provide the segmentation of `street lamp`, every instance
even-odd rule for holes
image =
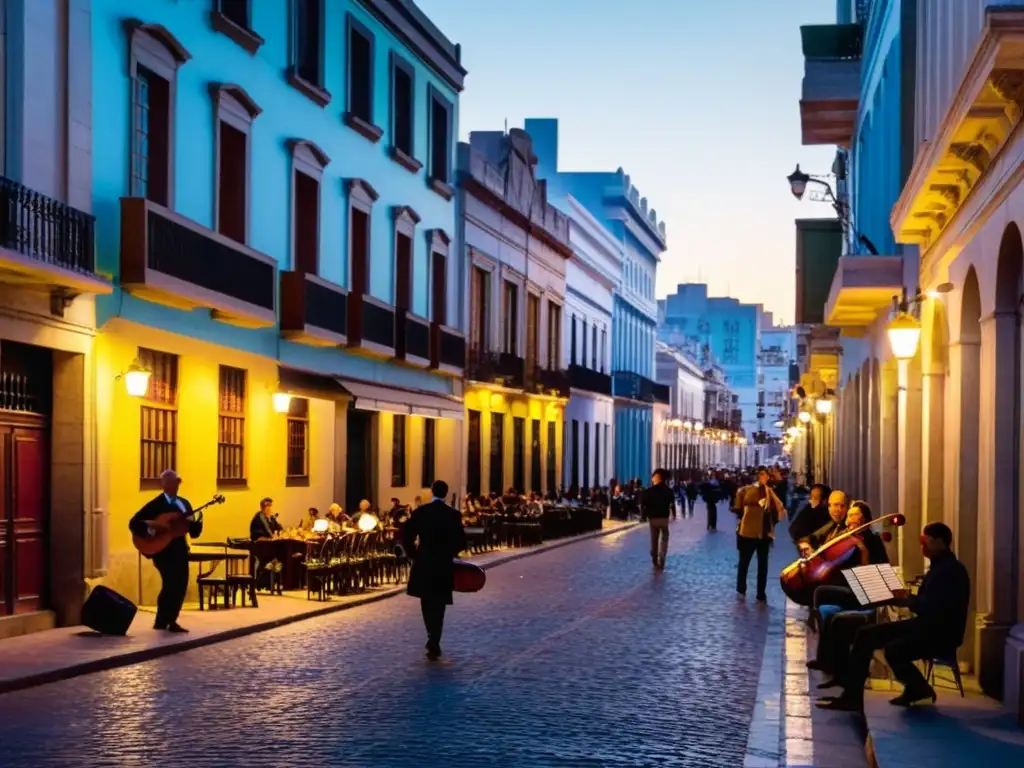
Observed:
[[[886,329],[893,355],[897,360],[909,361],[916,355],[921,333],[921,324],[913,315],[906,311],[899,311]]]
[[[791,192],[797,200],[801,200],[805,192],[808,182],[812,180],[809,175],[801,171],[799,164],[797,164],[796,169],[787,178],[790,184]]]
[[[801,422],[805,424],[811,421],[811,414],[805,410],[800,410],[798,417]]]
[[[135,397],[142,397],[146,394],[152,371],[140,362],[137,356],[126,370],[117,378],[123,378],[126,390],[129,395]]]
[[[817,400],[815,405],[817,413],[826,416],[832,412],[832,400],[826,396]]]

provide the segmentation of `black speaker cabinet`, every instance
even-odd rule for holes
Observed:
[[[102,634],[122,636],[126,634],[137,612],[135,604],[118,593],[101,585],[94,588],[85,603],[82,610],[82,623],[89,628]]]

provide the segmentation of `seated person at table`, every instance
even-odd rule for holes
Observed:
[[[249,536],[252,541],[273,538],[274,534],[281,532],[283,528],[277,520],[276,515],[273,514],[273,500],[268,497],[261,500],[259,511],[255,514],[250,523],[250,527]]]
[[[372,516],[371,505],[369,500],[364,499],[360,501],[358,512],[352,517],[352,525],[359,527],[360,518],[368,514]]]
[[[326,516],[329,521],[332,520],[339,525],[343,526],[351,523],[351,518],[345,513],[340,505],[336,503],[332,503],[329,508]]]
[[[895,594],[894,605],[908,608],[916,615],[912,618],[860,628],[855,634],[843,677],[837,681],[843,688],[842,694],[819,702],[819,707],[844,711],[862,711],[864,686],[868,676],[870,663],[875,651],[881,649],[894,675],[904,686],[904,692],[890,703],[905,707],[927,699],[935,700],[935,693],[913,662],[938,656],[952,656],[963,642],[967,623],[971,586],[967,570],[951,550],[952,532],[945,524],[936,522],[926,525],[920,538],[923,555],[930,560],[930,566],[915,597],[905,590]]]
[[[392,506],[388,513],[388,518],[391,525],[396,526],[402,523],[409,516],[409,508],[401,503],[398,498],[392,498]]]
[[[413,511],[423,505],[423,501],[421,496],[418,495],[414,497],[414,501],[412,507]]]
[[[308,532],[313,532],[314,524],[319,519],[319,513],[316,508],[310,507],[307,511],[307,513],[300,526],[301,530]]]

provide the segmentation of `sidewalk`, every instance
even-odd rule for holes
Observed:
[[[821,710],[814,706],[821,674],[806,670],[805,661],[814,655],[817,637],[808,631],[804,619],[807,610],[787,602],[787,627],[785,704],[786,758],[782,764],[788,768],[807,766],[818,768],[902,768],[906,766],[927,766],[931,768],[959,768],[974,764],[998,767],[1024,764],[1024,731],[996,701],[979,693],[970,678],[964,678],[966,698],[961,699],[948,671],[940,668],[936,671],[937,704],[904,709],[891,706],[888,702],[898,693],[899,685],[875,680],[865,697],[865,719],[853,714]]]
[[[363,605],[404,593],[404,585],[383,587],[358,594],[332,598],[328,602],[307,601],[305,592],[279,596],[259,595],[259,608],[237,608],[229,610],[203,611],[187,608],[182,620],[190,632],[181,636],[151,629],[152,608],[141,607],[129,634],[124,637],[98,635],[82,626],[60,628],[7,639],[0,642],[0,694],[89,673],[131,664],[263,631],[294,622]],[[468,558],[485,569],[573,544],[579,541],[624,532],[636,527],[637,522],[605,521],[602,530],[574,537],[552,541],[531,548],[499,550]]]

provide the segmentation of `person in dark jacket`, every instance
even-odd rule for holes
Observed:
[[[664,481],[666,474],[665,470],[656,469],[652,476],[652,485],[643,491],[641,502],[645,516],[649,523],[651,538],[651,555],[653,564],[656,569],[664,569],[667,552],[669,536],[669,521],[670,515],[674,509],[674,495],[672,491]]]
[[[894,594],[896,598],[893,604],[908,608],[915,614],[913,618],[861,628],[855,635],[846,672],[842,681],[843,694],[818,702],[822,708],[846,711],[861,711],[863,707],[863,692],[871,660],[876,650],[882,649],[893,674],[904,686],[903,693],[891,701],[894,705],[906,707],[928,699],[935,700],[935,692],[913,662],[941,655],[952,655],[962,643],[966,629],[971,588],[969,574],[951,550],[952,532],[944,523],[935,522],[925,526],[921,538],[923,555],[930,560],[930,568],[922,581],[917,596],[912,596],[905,590]]]
[[[810,488],[808,502],[795,516],[789,526],[789,534],[795,544],[799,544],[800,540],[810,537],[814,533],[829,524],[830,518],[827,501],[832,491],[828,486],[821,484],[815,484]]]
[[[435,481],[431,487],[433,497],[430,502],[416,509],[403,527],[403,544],[413,563],[407,590],[408,595],[420,598],[422,615],[428,638],[426,649],[428,658],[435,661],[442,653],[440,645],[446,608],[453,603],[454,559],[468,547],[460,513],[445,502],[449,489],[445,481]]]
[[[255,514],[250,523],[250,539],[254,541],[273,538],[274,534],[284,530],[273,513],[273,500],[267,496],[260,501],[260,510]]]
[[[157,611],[154,629],[180,633],[187,632],[177,621],[186,595],[189,575],[189,547],[183,535],[175,538],[160,552],[151,558],[161,576],[162,586],[157,599]],[[133,534],[144,538],[154,536],[164,532],[165,528],[156,522],[155,518],[168,512],[179,513],[190,520],[188,531],[189,537],[196,538],[201,535],[203,527],[202,517],[193,520],[192,504],[177,494],[182,481],[176,471],[169,469],[162,473],[160,479],[162,492],[136,513],[129,522],[129,528]]]
[[[688,516],[692,517],[694,512],[694,506],[700,492],[699,484],[697,480],[691,477],[687,482],[685,486],[685,492]]]

